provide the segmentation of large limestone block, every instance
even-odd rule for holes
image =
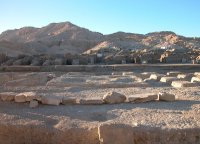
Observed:
[[[33,100],[41,100],[41,96],[34,92],[22,92],[24,93],[20,93],[15,96],[15,102],[29,102]]]
[[[25,95],[23,95],[19,94],[15,96],[15,102],[19,103],[23,103],[26,102],[26,98]]]
[[[179,80],[175,77],[162,77],[160,80],[160,82],[171,84],[173,80],[174,81]]]
[[[167,76],[173,77],[177,77],[178,74],[182,74],[182,72],[174,71],[170,72],[167,72]]]
[[[77,104],[77,99],[73,97],[70,97],[64,96],[61,103],[64,105],[71,104]]]
[[[175,101],[176,98],[174,94],[166,93],[159,93],[158,96],[160,101]]]
[[[133,131],[132,127],[124,124],[110,124],[104,123],[106,124],[100,124],[98,128],[98,131],[100,144],[135,144],[134,139]]]
[[[144,93],[142,94],[138,94],[132,95],[127,98],[128,100],[128,102],[137,103],[141,103],[145,102],[154,101],[158,99],[158,95],[155,93]]]
[[[0,93],[0,99],[3,101],[14,101],[15,97],[17,94],[18,93],[10,92],[2,92],[4,93]]]
[[[166,75],[162,74],[151,74],[149,78],[149,79],[154,80],[160,81],[161,77],[164,77]]]
[[[91,99],[88,98],[86,99],[80,99],[79,102],[80,104],[87,105],[99,105],[104,104],[104,103],[103,99],[99,98],[89,98]]]
[[[186,87],[193,87],[197,86],[197,83],[192,83],[188,81],[173,81],[171,84],[172,86],[177,88]]]
[[[53,105],[57,106],[61,104],[59,103],[62,103],[62,98],[55,96],[49,95],[45,95],[47,96],[43,96],[41,101],[43,105],[44,104],[49,105]]]
[[[191,83],[198,82],[200,82],[200,77],[192,77],[191,79]]]
[[[110,92],[108,93],[103,96],[103,100],[104,102],[109,104],[122,103],[126,100],[126,96],[122,94],[115,92]]]

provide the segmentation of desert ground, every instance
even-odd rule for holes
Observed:
[[[200,144],[200,77],[199,68],[184,68],[184,70],[180,68],[180,71],[176,69],[156,68],[152,68],[127,70],[116,67],[116,69],[98,71],[81,71],[77,72],[63,71],[54,71],[38,72],[13,70],[12,68],[5,70],[0,73],[0,142],[6,144],[37,144],[93,144],[162,144]]]

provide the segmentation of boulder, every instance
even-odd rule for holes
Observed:
[[[39,103],[37,102],[39,101],[33,100],[31,101],[30,102],[29,106],[30,108],[34,108],[38,107]]]
[[[98,126],[98,131],[100,144],[135,144],[134,139],[133,128],[130,126],[123,124],[115,124],[107,123],[103,123]]]
[[[103,96],[103,100],[105,103],[112,104],[121,103],[125,102],[126,98],[126,96],[122,94],[115,92],[110,92],[108,93]]]
[[[175,77],[162,77],[160,80],[160,82],[171,84],[173,80],[174,81],[179,80]]]
[[[171,86],[178,88],[185,87],[193,87],[198,86],[197,83],[192,83],[188,81],[172,81]]]
[[[104,103],[104,101],[100,98],[92,98],[90,99],[80,99],[79,102],[80,104],[87,105],[100,105]]]
[[[60,102],[64,105],[71,104],[77,104],[76,99],[77,98],[71,97],[63,97],[62,102]]]
[[[176,98],[174,94],[165,93],[161,93],[161,91],[158,95],[159,100],[162,101],[175,101]]]
[[[2,92],[4,93],[0,93],[0,99],[3,101],[14,101],[15,97],[17,94],[18,93],[10,92]]]
[[[128,102],[135,103],[142,103],[152,101],[154,101],[158,99],[158,95],[155,93],[144,93],[142,94],[138,94],[132,95],[127,98],[128,100]]]
[[[191,83],[198,82],[200,82],[200,77],[192,77],[191,79]]]

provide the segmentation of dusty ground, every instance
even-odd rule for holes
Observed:
[[[199,86],[183,88],[174,88],[170,85],[165,83],[161,83],[157,81],[153,82],[143,82],[144,76],[136,74],[131,74],[131,76],[136,75],[137,79],[134,77],[134,83],[141,83],[144,85],[125,85],[129,82],[129,78],[116,83],[116,77],[109,75],[99,76],[95,76],[95,74],[87,73],[82,74],[80,73],[72,74],[75,79],[60,79],[64,74],[66,78],[66,73],[55,73],[40,73],[40,79],[45,75],[54,75],[54,77],[43,83],[37,83],[26,86],[26,84],[17,82],[6,85],[7,82],[13,82],[14,80],[27,78],[30,73],[1,73],[1,78],[9,74],[9,77],[3,82],[2,78],[1,82],[0,92],[23,92],[34,91],[38,93],[48,93],[79,98],[100,98],[108,92],[115,91],[127,96],[141,93],[164,92],[172,93],[176,95],[177,100],[173,102],[167,102],[155,101],[137,104],[127,103],[108,105],[109,104],[99,105],[70,105],[50,106],[40,104],[38,108],[29,108],[29,104],[27,103],[4,102],[0,101],[0,140],[6,143],[90,143],[99,143],[98,129],[98,125],[107,123],[127,125],[140,130],[139,133],[144,136],[138,136],[141,140],[136,140],[132,143],[200,143],[200,93]],[[151,130],[155,130],[159,138],[168,134],[171,139],[167,142],[165,137],[158,139],[153,137],[148,139],[148,135],[152,135]],[[179,139],[175,141],[175,137],[179,137],[178,133],[182,134],[181,130],[185,130]],[[104,82],[109,79],[115,79],[110,82]],[[85,80],[90,83],[85,85]],[[172,130],[173,136],[169,135]],[[192,130],[191,132],[187,133],[187,130]],[[195,137],[192,139],[188,139],[188,137]],[[112,86],[115,80],[114,84],[120,84]],[[105,84],[110,84],[105,86],[101,86]],[[141,82],[138,78],[142,78]]]

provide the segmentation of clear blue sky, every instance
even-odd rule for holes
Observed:
[[[160,31],[173,31],[179,34],[192,37],[195,36],[200,37],[200,0],[0,0],[0,32],[9,29],[19,28],[24,26],[28,26],[41,27],[53,22],[60,22],[69,21],[79,26],[87,28],[93,31],[97,31],[106,34],[121,31],[136,33],[140,33],[144,34],[149,32]]]

